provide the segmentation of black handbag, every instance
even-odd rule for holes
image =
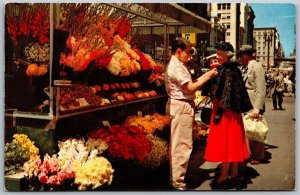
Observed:
[[[205,98],[198,104],[197,108],[196,108],[199,113],[200,111],[200,118],[202,123],[209,125],[210,123],[211,116],[212,112],[212,102],[210,98],[211,97],[207,97]]]

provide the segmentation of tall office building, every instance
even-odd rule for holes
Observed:
[[[275,63],[275,56],[278,52],[278,50],[280,43],[279,39],[279,35],[275,27],[271,27],[269,28],[255,28],[253,34],[253,36],[256,42],[256,50],[257,50],[256,54],[257,60],[259,60],[263,65],[264,66],[270,68],[278,66]],[[269,67],[268,67],[268,63],[269,63]]]
[[[253,23],[255,16],[253,11],[247,3],[211,3],[211,22],[215,25],[221,26],[226,28],[225,41],[230,42],[233,46],[235,50],[239,49],[241,45],[246,44],[253,44],[252,34],[253,32]]]

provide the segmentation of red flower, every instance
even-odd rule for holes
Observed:
[[[151,67],[151,65],[149,61],[139,49],[134,49],[135,52],[139,55],[140,59],[139,61],[140,61],[141,68],[144,70],[149,70]]]
[[[119,35],[122,39],[127,36],[127,35],[129,32],[131,28],[131,24],[128,18],[119,18],[118,20],[117,18],[116,25],[116,30],[118,35],[119,33]]]

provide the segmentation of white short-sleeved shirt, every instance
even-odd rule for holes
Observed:
[[[166,68],[165,75],[165,81],[166,89],[168,96],[172,99],[183,99],[192,100],[195,98],[195,94],[186,90],[182,88],[182,85],[192,80],[191,75],[187,68],[186,67],[183,62],[179,61],[178,58],[173,55],[172,55],[171,59],[169,63]]]

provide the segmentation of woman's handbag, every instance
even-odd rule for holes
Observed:
[[[269,128],[267,123],[265,119],[261,114],[258,119],[254,119],[251,115],[252,114],[248,114],[243,117],[243,119],[244,125],[246,137],[252,140],[253,140],[264,143],[266,142],[266,136],[268,132]]]
[[[209,125],[210,123],[211,116],[212,112],[212,102],[210,98],[208,97],[207,97],[203,99],[198,105],[196,109],[199,111],[200,111],[200,116],[201,122],[203,122],[205,124]]]
[[[280,93],[284,91],[284,88],[281,86],[277,86],[276,89],[276,91]]]

